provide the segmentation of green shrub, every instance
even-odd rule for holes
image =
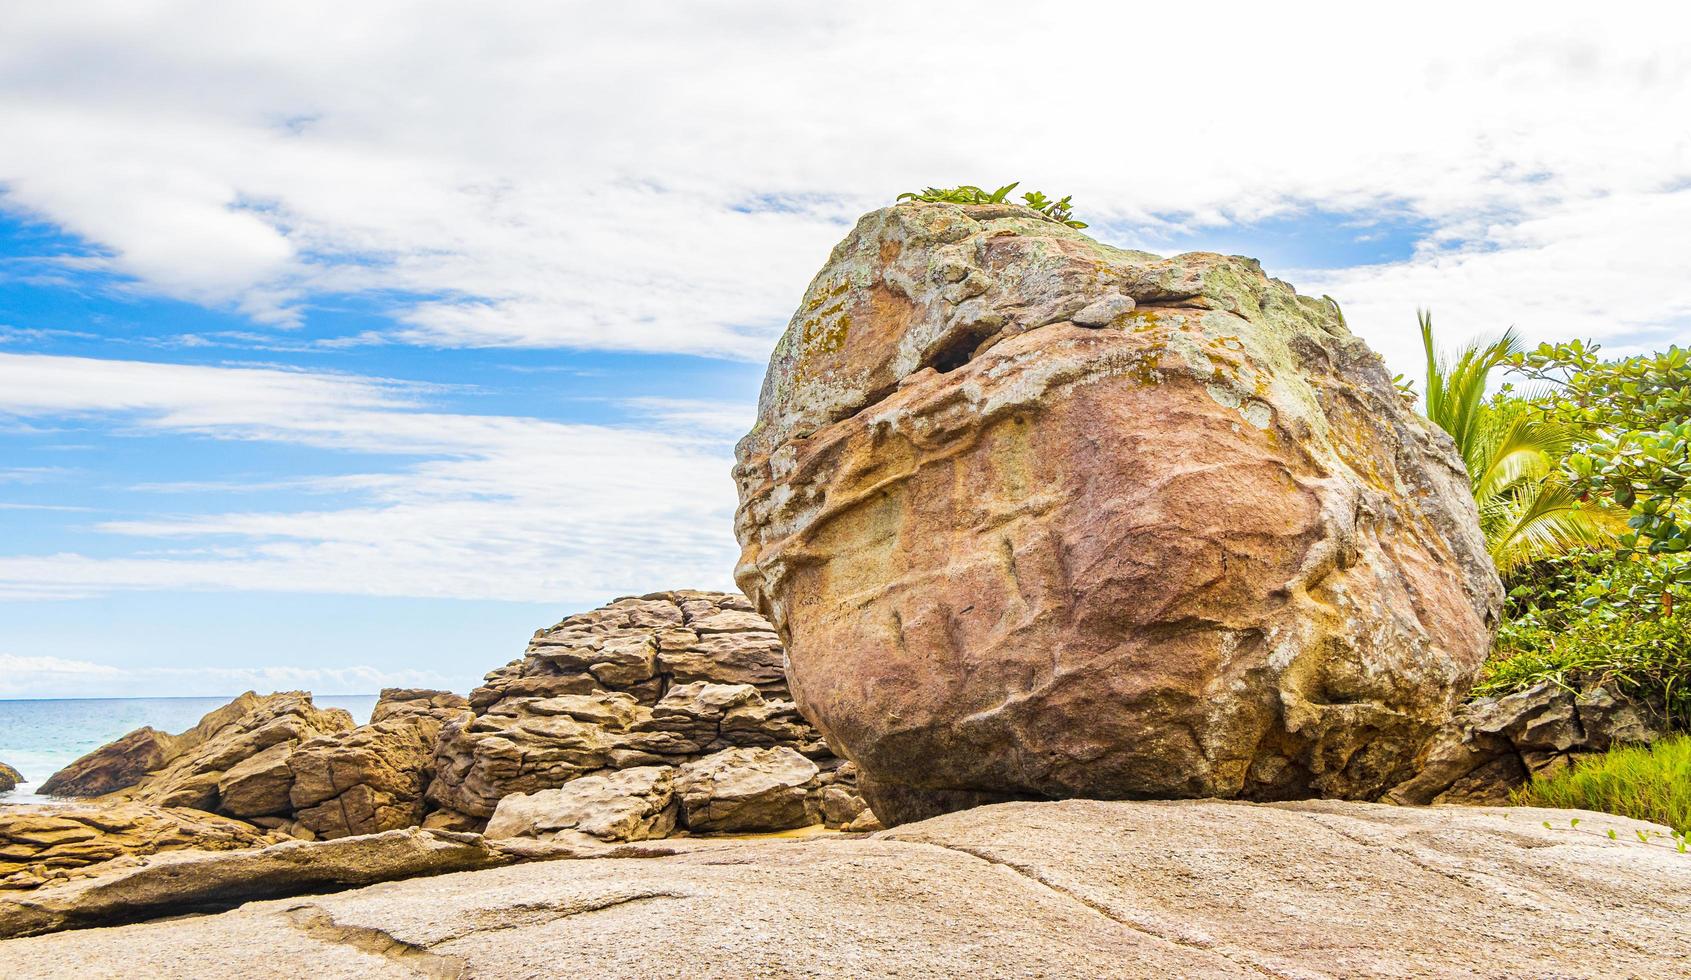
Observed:
[[[1549,778],[1537,778],[1513,794],[1511,801],[1519,805],[1582,809],[1610,813],[1666,825],[1681,835],[1691,833],[1691,736],[1673,736],[1649,746],[1626,746],[1579,762]]]
[[[989,192],[972,184],[949,188],[928,187],[920,192],[906,192],[897,196],[897,201],[912,200],[934,203],[975,204],[998,204],[1007,203],[1009,193],[1018,186],[1018,181]],[[1055,221],[1077,229],[1089,227],[1086,223],[1073,218],[1071,196],[1065,196],[1059,200],[1050,200],[1042,192],[1034,191],[1022,194],[1024,205]]]
[[[1691,727],[1691,625],[1683,614],[1667,617],[1585,610],[1572,606],[1577,615],[1568,615],[1567,605],[1526,614],[1507,622],[1498,634],[1497,644],[1474,692],[1478,695],[1499,695],[1549,681],[1573,690],[1603,685],[1616,693],[1661,706],[1670,722],[1679,727]]]

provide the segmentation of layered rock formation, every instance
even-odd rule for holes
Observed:
[[[312,891],[329,891],[387,881],[493,867],[511,863],[519,858],[472,835],[425,831],[414,828],[337,841],[289,841],[228,851],[194,847],[118,858],[104,864],[80,868],[34,891],[0,891],[0,939],[231,908],[246,902]],[[291,973],[284,961],[265,959],[262,968],[271,976]],[[113,976],[181,976],[182,972],[145,973],[122,971]]]
[[[160,807],[137,803],[114,803],[47,806],[0,806],[0,889],[26,889],[77,876],[113,860],[184,849],[218,851],[261,846],[283,840],[248,824],[190,808]]]
[[[1498,698],[1484,698],[1463,705],[1429,742],[1417,764],[1416,775],[1395,787],[1384,797],[1387,801],[1406,804],[1507,804],[1511,792],[1537,776],[1549,776],[1585,756],[1601,753],[1619,745],[1649,743],[1666,734],[1666,725],[1646,706],[1620,699],[1602,688],[1577,693],[1548,682]]]
[[[1464,468],[1447,436],[1409,410],[1377,356],[1347,331],[1335,307],[1266,277],[1253,260],[1198,253],[1167,259],[1105,246],[1021,207],[907,204],[866,215],[814,280],[770,362],[755,428],[738,446],[740,584],[786,640],[792,694],[834,747],[860,765],[875,812],[897,821],[987,800],[1023,797],[1372,797],[1406,778],[1424,741],[1466,693],[1489,645],[1502,594],[1479,533]]]
[[[0,761],[0,793],[8,792],[15,789],[19,784],[25,781],[24,777],[14,768]]]
[[[504,807],[514,808],[488,832],[509,835],[519,826],[547,836],[586,825],[603,829],[605,839],[638,839],[675,826],[699,832],[780,829],[823,818],[822,793],[856,799],[854,769],[843,766],[791,702],[784,679],[782,646],[771,628],[740,595],[680,590],[622,599],[537,633],[523,658],[489,674],[485,685],[470,694],[474,719],[447,725],[439,741],[428,799],[441,810],[429,818],[431,826],[475,827]],[[780,769],[800,798],[798,807],[754,804],[740,818],[712,817],[743,807],[742,794]],[[581,779],[635,769],[663,771],[660,791],[642,776],[627,800],[611,805],[605,795],[620,790],[626,780],[600,780],[556,794]],[[583,809],[603,806],[630,817],[627,831],[622,816],[582,818]],[[873,816],[853,813],[858,829],[873,826]],[[714,806],[706,797],[714,786],[725,794]]]
[[[985,807],[865,837],[791,841],[681,841],[626,846],[618,858],[571,861],[569,866],[521,864],[330,894],[254,903],[220,914],[0,942],[0,976],[21,979],[74,976],[311,977],[521,977],[569,974],[596,978],[743,977],[1679,977],[1691,961],[1691,877],[1661,828],[1618,817],[1573,811],[1392,807],[1327,801],[1268,805],[1213,801],[1139,803],[1075,801]],[[266,860],[253,879],[274,885],[288,873],[311,879],[320,862],[296,859],[329,841],[206,858]],[[29,896],[35,907],[13,910],[0,895],[0,923],[47,929],[64,914],[57,888]],[[139,868],[123,887],[141,914],[155,914],[164,876]],[[117,887],[82,892],[83,908],[110,907]],[[239,895],[243,877],[220,878]]]
[[[48,780],[42,791],[61,796],[97,796],[164,807],[188,807],[244,819],[257,825],[307,839],[365,834],[418,825],[424,817],[423,795],[431,776],[435,743],[444,722],[470,717],[466,699],[448,692],[391,688],[382,692],[368,725],[358,727],[343,709],[316,709],[308,692],[288,692],[261,697],[249,692],[207,715],[193,730],[174,736],[143,728],[89,754]]]
[[[227,773],[261,753],[283,754],[305,741],[324,734],[349,731],[356,725],[344,709],[317,710],[308,692],[284,692],[261,697],[249,691],[204,717],[195,728],[174,737],[145,727],[83,757],[47,780],[40,790],[45,795],[76,797],[115,795],[127,800],[165,807],[188,807],[213,812],[220,810],[221,788]]]

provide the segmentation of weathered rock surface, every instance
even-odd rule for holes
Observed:
[[[187,807],[214,812],[221,810],[220,785],[229,771],[268,750],[270,759],[299,743],[323,734],[348,731],[355,726],[352,717],[342,709],[317,710],[308,692],[284,692],[261,697],[249,691],[203,718],[195,728],[173,737],[145,727],[78,760],[43,784],[41,793],[58,796],[112,796],[157,806]]]
[[[25,781],[24,776],[11,766],[0,761],[0,793],[8,792],[16,788],[16,786]]]
[[[510,864],[516,858],[473,835],[450,834],[411,829],[328,842],[288,841],[259,849],[230,851],[185,850],[109,864],[100,868],[101,874],[29,892],[0,892],[0,939],[231,907],[253,900]],[[250,967],[267,976],[290,975],[286,961],[258,956]],[[110,974],[114,976],[199,976],[183,966],[157,972],[135,968]]]
[[[1464,469],[1448,437],[1409,410],[1379,358],[1346,329],[1336,309],[1265,276],[1255,261],[1197,252],[1169,259],[1108,247],[1020,207],[909,204],[865,215],[813,282],[769,365],[756,426],[738,447],[740,584],[786,640],[792,694],[835,749],[859,764],[875,812],[896,821],[992,799],[1055,797],[1373,797],[1405,779],[1422,744],[1467,692],[1490,643],[1502,592],[1482,542]]]
[[[469,696],[475,717],[446,725],[439,740],[428,800],[441,809],[427,818],[431,825],[467,827],[492,816],[503,800],[520,793],[572,814],[582,802],[567,794],[540,796],[583,778],[636,768],[682,766],[732,749],[777,748],[811,761],[809,814],[821,815],[819,795],[825,787],[856,797],[854,769],[840,773],[842,762],[797,711],[785,687],[782,646],[770,626],[740,596],[698,591],[675,591],[622,599],[537,633],[524,658],[489,674],[485,685]],[[617,806],[642,813],[650,801],[638,792]],[[596,801],[609,800],[598,783],[580,791]],[[521,803],[527,813],[542,802]]]
[[[136,803],[81,803],[45,806],[0,806],[0,890],[30,888],[91,873],[112,860],[185,849],[217,851],[264,846],[282,839],[252,825],[190,808],[165,808]]]
[[[0,976],[142,976],[363,978],[373,976],[551,976],[562,967],[581,976],[1220,977],[1684,977],[1691,954],[1691,883],[1685,858],[1657,840],[1640,844],[1632,830],[1664,831],[1622,818],[1569,811],[1406,808],[1336,802],[1260,805],[1210,800],[1147,803],[1078,801],[989,806],[862,838],[637,844],[656,856],[527,864],[256,904],[209,916],[0,942]]]
[[[681,767],[675,786],[681,798],[684,824],[691,830],[702,833],[784,830],[820,822],[819,769],[810,760],[786,747],[759,749],[742,748],[725,750]]]
[[[1428,743],[1413,777],[1393,788],[1384,799],[1405,804],[1506,804],[1510,793],[1537,775],[1550,775],[1583,756],[1605,752],[1619,745],[1652,742],[1667,732],[1661,720],[1645,706],[1620,699],[1601,688],[1576,693],[1547,682],[1527,690],[1496,698],[1480,699],[1462,706]]]
[[[67,798],[98,796],[132,786],[148,774],[163,767],[174,754],[177,737],[144,726],[80,758],[62,770],[49,776],[39,787],[40,794]],[[184,733],[185,740],[194,733]]]
[[[557,788],[532,794],[514,794],[501,800],[484,833],[489,838],[571,839],[577,834],[608,842],[637,841],[670,836],[676,828],[678,808],[674,788],[674,767],[647,766],[582,777]]]

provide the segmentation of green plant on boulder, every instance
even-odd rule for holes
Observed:
[[[919,192],[906,192],[897,196],[898,201],[912,200],[933,203],[946,203],[970,205],[1007,204],[1009,195],[1019,184],[1019,180],[989,192],[980,187],[968,185],[946,188],[928,187]],[[1072,212],[1072,195],[1054,201],[1041,192],[1033,191],[1022,194],[1023,205],[1055,221],[1077,229],[1087,228],[1087,224],[1074,218]]]

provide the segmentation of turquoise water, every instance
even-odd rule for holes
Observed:
[[[0,700],[0,760],[16,768],[28,780],[11,793],[0,794],[0,803],[24,803],[47,802],[30,792],[35,785],[80,756],[145,725],[174,734],[191,728],[207,713],[229,702],[230,698],[149,698],[137,699]],[[320,708],[337,707],[347,709],[360,724],[366,723],[377,699],[375,695],[317,696],[312,700]]]

